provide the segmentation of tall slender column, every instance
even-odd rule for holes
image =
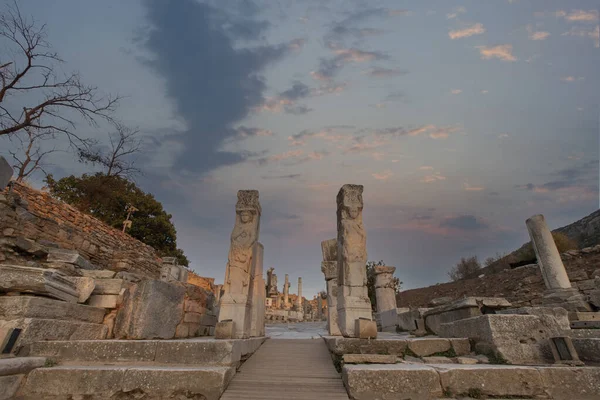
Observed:
[[[383,332],[395,332],[397,323],[397,310],[395,294],[393,286],[393,275],[396,267],[384,266],[375,266],[375,285],[378,317],[381,322]]]
[[[337,265],[337,239],[332,239],[321,242],[323,257],[323,261],[321,265],[321,270],[324,274],[326,282],[327,294],[327,323],[328,331],[331,336],[341,336],[341,332],[338,325],[337,304],[337,296],[338,292],[337,283],[338,276]]]
[[[221,325],[222,329],[216,329],[221,332],[227,332],[226,336],[222,336],[218,338],[248,338],[250,334],[250,324],[248,320],[250,304],[249,294],[251,281],[251,271],[256,243],[258,242],[261,210],[258,190],[242,190],[237,193],[238,199],[236,206],[236,221],[231,236],[231,242],[224,282],[224,293],[221,298],[219,317],[219,322],[230,322]]]
[[[337,238],[338,276],[338,324],[344,337],[363,337],[363,332],[369,332],[369,337],[373,337],[372,332],[376,337],[376,323],[372,319],[371,305],[368,295],[366,269],[367,256],[366,245],[366,234],[362,219],[363,201],[362,196],[363,186],[346,184],[340,190],[337,196],[337,228],[338,234]]]
[[[284,298],[283,299],[283,303],[284,301],[283,307],[284,309],[288,309],[289,307],[288,303],[289,301],[289,286],[290,288],[289,278],[288,274],[285,274],[285,279],[283,291]]]
[[[302,304],[302,279],[300,276],[298,279],[298,289],[297,298],[296,303],[297,301],[297,307],[298,311],[303,311]]]

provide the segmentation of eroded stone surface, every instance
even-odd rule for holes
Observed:
[[[76,303],[80,297],[74,284],[56,271],[57,270],[2,264],[0,264],[0,292],[19,292],[39,294],[59,299],[65,301]]]
[[[408,341],[408,348],[416,355],[421,357],[433,355],[437,353],[443,353],[448,351],[452,348],[449,339],[433,338],[423,338],[421,339],[413,339]]]
[[[102,323],[105,312],[104,308],[99,308],[67,302],[43,297],[25,296],[0,296],[0,319],[9,320],[23,318],[37,318],[48,319],[71,320],[94,323]]]

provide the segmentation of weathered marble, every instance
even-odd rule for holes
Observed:
[[[337,239],[338,279],[338,324],[344,337],[358,337],[360,332],[356,332],[356,321],[360,318],[372,320],[371,306],[367,288],[366,264],[367,260],[366,241],[366,234],[362,219],[363,201],[362,197],[363,185],[345,184],[340,190],[337,196],[337,228],[338,234]]]
[[[396,295],[393,285],[393,275],[395,271],[395,267],[385,266],[375,266],[375,286],[377,306],[377,311],[382,327],[382,331],[387,332],[395,332],[396,330],[398,316],[396,309],[397,308],[395,295]]]
[[[289,275],[285,273],[285,280],[283,290],[283,308],[285,309],[289,309],[289,304],[288,306],[289,300],[289,289],[290,285],[289,280]]]
[[[298,311],[299,311],[303,310],[302,305],[303,304],[302,299],[302,279],[300,276],[298,279],[298,290],[296,302],[296,306]]]
[[[249,314],[250,303],[249,296],[252,261],[253,254],[259,235],[261,208],[259,202],[259,193],[255,190],[242,190],[238,192],[238,200],[236,206],[236,221],[231,236],[231,243],[224,282],[224,293],[221,298],[219,317],[219,321],[232,320],[234,324],[233,337],[239,339],[249,337],[250,324],[247,320]]]
[[[16,292],[31,293],[43,295],[74,303],[78,302],[80,295],[75,284],[59,273],[55,270],[4,264],[0,264],[0,292]]]
[[[6,160],[4,157],[0,156],[0,191],[2,191],[8,184],[12,177],[13,171],[12,167],[10,165]]]
[[[323,255],[323,261],[321,264],[321,270],[325,276],[327,292],[327,325],[328,331],[330,336],[341,336],[341,332],[338,324],[337,301],[338,287],[337,283],[338,279],[337,262],[337,239],[332,239],[321,242],[321,244]]]
[[[254,254],[252,259],[251,278],[250,293],[249,291],[250,306],[249,310],[250,314],[247,319],[250,324],[249,331],[251,337],[255,337],[264,336],[265,332],[265,299],[266,295],[265,290],[265,284],[263,276],[263,261],[264,247],[261,243],[257,242],[254,248]]]

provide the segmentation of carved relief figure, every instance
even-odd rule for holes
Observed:
[[[252,258],[253,246],[258,241],[259,227],[259,222],[261,210],[258,201],[258,191],[238,191],[238,201],[236,205],[236,221],[231,236],[231,245],[228,259],[226,284],[229,286],[229,293],[247,293],[250,277],[250,270]]]
[[[337,198],[338,210],[338,254],[341,255],[344,271],[339,271],[341,277],[351,275],[349,269],[351,263],[361,263],[364,269],[367,260],[366,247],[366,234],[364,228],[362,219],[363,201],[362,197],[363,185],[344,185],[338,194]],[[355,284],[366,285],[366,270],[365,270],[363,283],[356,282]],[[339,284],[348,285],[345,279],[341,279]]]

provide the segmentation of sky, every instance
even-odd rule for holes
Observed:
[[[47,25],[48,40],[64,61],[64,71],[79,71],[84,81],[107,93],[123,95],[116,114],[126,125],[140,128],[144,146],[136,161],[144,173],[135,180],[143,190],[153,193],[173,217],[180,245],[198,274],[223,281],[238,189],[259,189],[262,208],[260,240],[264,245],[264,271],[273,266],[281,284],[288,273],[294,294],[298,276],[303,278],[303,295],[310,298],[325,287],[319,242],[336,237],[336,193],[344,183],[362,184],[368,259],[394,266],[405,290],[448,281],[447,271],[463,256],[477,255],[480,259],[513,250],[528,240],[524,219],[542,212],[553,229],[586,216],[599,208],[599,128],[600,80],[599,17],[597,1],[509,0],[482,1],[284,0],[131,0],[124,2],[18,0],[22,12]],[[52,153],[47,170],[58,177],[92,171],[69,153]],[[77,133],[106,141],[106,131],[81,123]],[[0,153],[10,150],[15,141],[0,140]],[[33,186],[42,187],[42,175],[32,177]],[[66,148],[65,140],[58,137],[52,145]]]

